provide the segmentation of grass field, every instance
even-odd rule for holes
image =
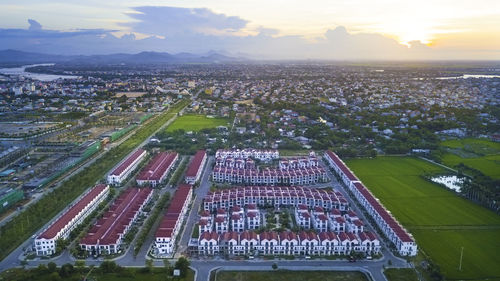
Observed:
[[[143,273],[140,269],[130,268],[125,268],[119,273],[103,273],[96,271],[92,271],[87,280],[123,281],[166,281],[170,280],[177,281],[194,281],[194,271],[189,270],[185,278],[177,278],[167,277],[167,274],[162,269],[156,268],[151,272]],[[75,272],[63,278],[58,275],[57,271],[53,273],[46,272],[41,272],[36,269],[30,270],[26,270],[18,268],[14,268],[1,273],[0,274],[0,280],[17,281],[23,281],[27,280],[34,281],[52,281],[56,280],[75,281],[83,280],[83,278],[87,273],[89,269],[85,269],[83,273]]]
[[[215,281],[341,281],[345,280],[354,281],[368,281],[367,277],[362,272],[357,272],[324,271],[294,271],[278,270],[276,271],[223,271],[217,272]]]
[[[355,159],[346,161],[349,166],[364,183],[415,237],[419,246],[435,262],[440,266],[442,272],[448,279],[467,278],[479,279],[493,276],[500,279],[500,233],[500,216],[484,208],[474,204],[435,184],[429,182],[422,178],[421,174],[440,173],[445,172],[442,168],[419,159],[408,157],[380,157],[373,159]],[[464,246],[464,253],[462,271],[458,271],[460,248]]]
[[[389,268],[384,271],[384,273],[386,277],[389,281],[417,281],[419,280],[415,271],[411,268]]]
[[[465,164],[465,165],[480,171],[484,174],[493,178],[498,179],[500,178],[500,143],[490,141],[486,139],[476,139],[469,138],[465,139],[443,141],[440,145],[445,148],[449,152],[443,155],[442,160],[445,165],[453,167],[461,163]]]
[[[183,115],[175,120],[165,131],[170,132],[181,129],[185,131],[199,131],[203,129],[210,128],[215,128],[218,126],[231,126],[229,118],[209,118],[204,115]]]

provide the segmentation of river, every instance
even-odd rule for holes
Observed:
[[[26,72],[25,69],[30,67],[43,66],[51,66],[55,64],[34,64],[32,65],[27,65],[19,67],[11,68],[0,68],[0,74],[7,75],[14,75],[21,76],[29,78],[36,80],[45,81],[53,81],[59,79],[77,79],[81,77],[79,76],[65,75],[60,75],[46,74]]]

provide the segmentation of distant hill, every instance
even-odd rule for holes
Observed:
[[[42,63],[65,63],[88,64],[164,64],[187,63],[221,63],[243,61],[243,58],[237,58],[214,52],[210,52],[202,55],[187,53],[172,54],[164,52],[142,52],[135,54],[129,54],[121,53],[105,55],[73,56],[53,55],[49,54],[35,53],[13,50],[0,50],[0,63],[5,64],[19,64]]]

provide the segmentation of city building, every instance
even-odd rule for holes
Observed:
[[[407,256],[413,256],[417,255],[417,245],[411,234],[401,226],[401,224],[391,215],[379,201],[362,183],[337,155],[331,151],[326,151],[324,155],[325,160],[329,163],[332,168],[339,176],[343,182],[354,195],[357,200],[374,220],[378,226],[388,239],[394,243],[400,255]],[[355,225],[350,227],[357,227],[361,230],[362,225],[359,226]]]
[[[144,149],[138,149],[126,158],[126,159],[116,166],[108,176],[107,179],[108,184],[116,185],[120,185],[137,167],[142,160],[146,157],[147,153]]]
[[[80,241],[80,245],[81,249],[87,251],[90,255],[115,254],[121,250],[121,245],[124,237],[130,229],[132,225],[142,213],[143,207],[149,202],[153,193],[151,188],[128,188],[118,197],[103,215],[88,232],[86,236]]]
[[[62,215],[57,218],[39,235],[35,238],[34,247],[38,256],[47,256],[55,254],[58,239],[67,239],[73,229],[83,222],[85,218],[93,212],[103,200],[105,200],[109,193],[109,185],[99,184],[92,188],[85,194],[73,205],[65,211]]]
[[[203,208],[209,211],[213,211],[221,208],[228,209],[234,206],[245,206],[249,204],[254,204],[258,206],[276,206],[274,207],[285,206],[296,207],[301,204],[306,205],[308,209],[320,206],[327,210],[336,209],[343,211],[348,210],[348,202],[339,191],[326,190],[299,186],[245,186],[243,187],[236,187],[228,189],[217,190],[213,192],[208,192],[203,201]]]
[[[164,181],[168,174],[170,172],[178,158],[178,154],[175,152],[160,152],[140,171],[136,178],[137,184],[142,186],[149,185],[155,187]]]
[[[185,175],[185,179],[186,183],[194,185],[200,178],[204,167],[207,160],[207,154],[205,150],[200,150],[198,151],[197,151],[193,158],[188,167]]]
[[[240,233],[232,231],[221,233],[213,232],[205,232],[200,235],[197,248],[198,254],[211,256],[220,254],[235,255],[292,255],[296,256],[303,255],[320,255],[324,256],[335,255],[346,255],[355,252],[364,253],[368,255],[380,253],[380,242],[372,232],[362,232],[358,235],[351,233],[340,232],[339,234],[332,232],[320,232],[317,234],[311,231],[301,231],[297,234],[290,231],[283,231],[279,233],[273,231],[267,232],[265,231],[259,234],[253,231],[245,231]]]
[[[277,150],[250,149],[249,149],[218,149],[215,156],[217,158],[241,158],[245,159],[250,158],[254,158],[254,159],[267,162],[275,159],[279,159],[279,151]]]
[[[164,256],[171,255],[174,251],[176,245],[176,241],[188,210],[189,205],[192,197],[192,185],[186,184],[181,184],[176,191],[166,212],[155,234],[154,249],[154,255],[159,256]]]

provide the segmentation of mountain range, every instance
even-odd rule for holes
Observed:
[[[246,60],[246,58],[240,57],[233,57],[213,51],[203,54],[182,53],[172,54],[165,52],[142,52],[135,54],[130,54],[122,53],[102,55],[74,55],[70,56],[46,54],[20,51],[9,49],[0,51],[0,63],[5,64],[23,64],[46,63],[63,63],[86,64],[165,64],[188,63],[219,63],[240,62]]]

